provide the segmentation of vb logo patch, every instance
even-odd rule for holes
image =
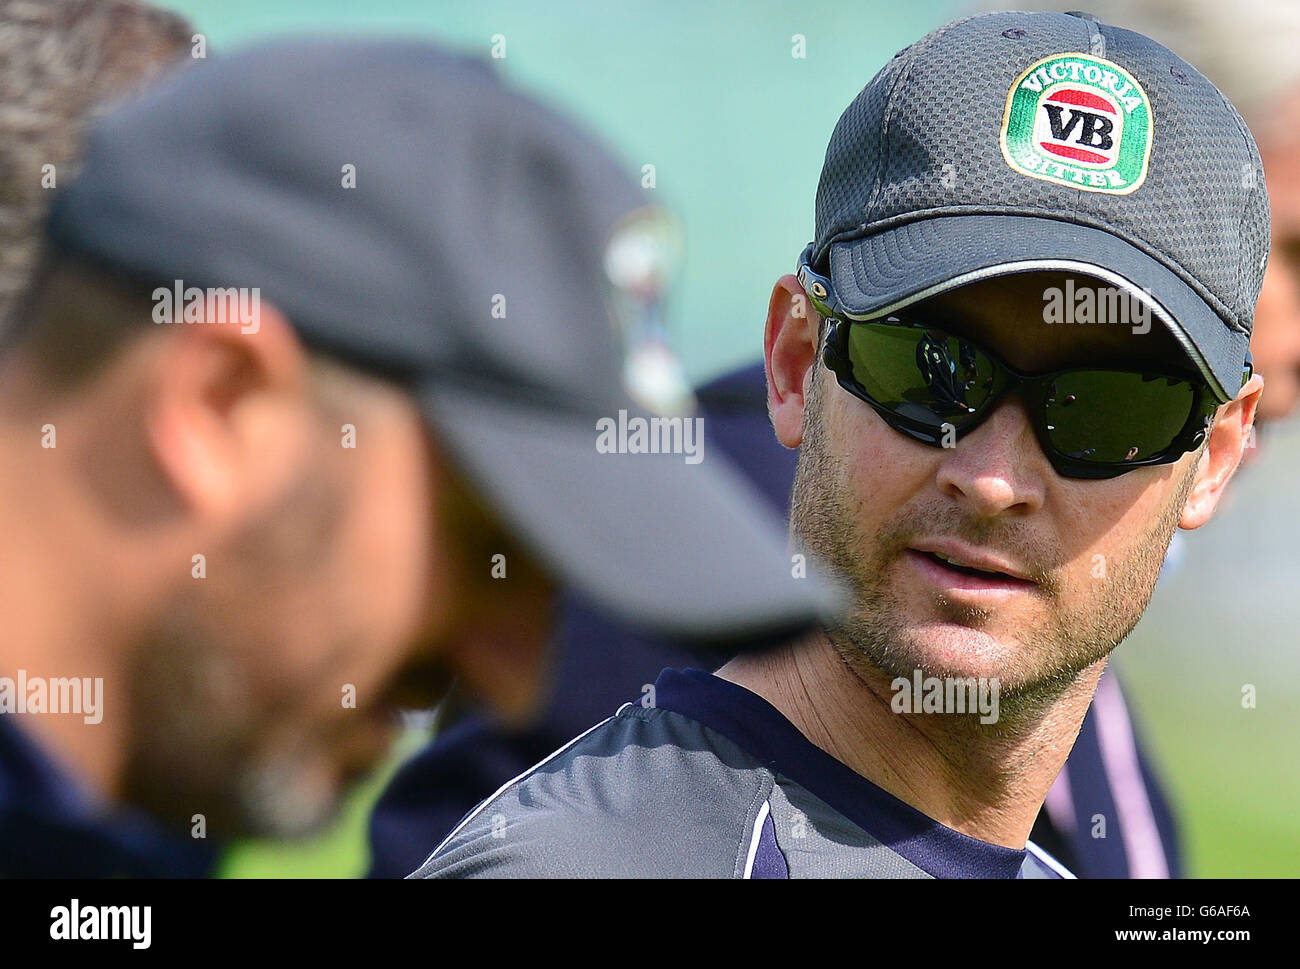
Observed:
[[[1121,67],[1105,59],[1082,53],[1060,53],[1036,62],[1017,78],[1008,95],[1000,139],[1006,163],[1024,175],[1083,190],[1125,195],[1137,189],[1146,178],[1153,133],[1150,101],[1136,80]]]

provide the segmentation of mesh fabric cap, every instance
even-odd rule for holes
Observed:
[[[830,140],[816,201],[816,236],[810,262],[832,276],[838,298],[854,312],[868,312],[908,294],[848,269],[850,243],[878,236],[905,224],[941,216],[998,215],[1063,222],[1105,231],[1127,244],[1121,264],[1108,266],[1141,287],[1172,272],[1173,285],[1149,287],[1203,354],[1214,375],[1232,393],[1244,357],[1269,247],[1268,205],[1258,151],[1240,115],[1206,77],[1176,55],[1140,34],[1065,13],[996,13],[960,20],[934,31],[893,57],[844,112]],[[1068,52],[1105,59],[1121,66],[1138,82],[1150,106],[1152,140],[1145,180],[1127,195],[1076,188],[1021,173],[1004,157],[1001,137],[1009,93],[1028,68],[1047,57]],[[947,234],[948,274],[951,279],[975,267],[982,238]],[[1078,234],[1066,232],[1059,247],[1025,251],[1022,257],[1090,260],[1094,253],[1070,246]],[[1202,302],[1191,316],[1173,310]],[[1211,334],[1210,325],[1236,332]]]

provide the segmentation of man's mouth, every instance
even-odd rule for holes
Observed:
[[[940,548],[932,547],[933,543],[925,543],[929,546],[907,548],[905,554],[925,581],[936,586],[946,594],[975,599],[988,605],[1014,594],[1034,590],[1037,584],[1028,578],[1025,570],[997,556],[977,549],[953,546]]]
[[[934,552],[923,552],[924,555],[948,568],[963,574],[996,578],[1016,579],[1015,577],[999,570],[978,568],[974,566],[962,564],[959,560]]]

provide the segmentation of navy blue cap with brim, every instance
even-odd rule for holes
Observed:
[[[1182,348],[1179,370],[1189,363],[1221,402],[1237,396],[1270,244],[1268,199],[1258,149],[1242,117],[1211,81],[1172,51],[1141,34],[1077,13],[1007,11],[981,14],[947,23],[895,54],[844,111],[829,141],[817,194],[815,238],[800,261],[827,278],[843,314],[870,318],[972,281],[1037,270],[1067,270],[1105,280],[1145,303]]]

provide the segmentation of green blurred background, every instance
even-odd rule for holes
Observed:
[[[505,57],[496,63],[508,76],[557,103],[602,133],[634,172],[653,163],[661,200],[681,216],[685,240],[683,271],[670,299],[671,336],[692,377],[699,380],[759,356],[765,306],[772,281],[789,270],[812,233],[814,191],[826,142],[841,110],[894,52],[963,9],[960,4],[927,0],[908,2],[642,2],[457,0],[362,2],[354,0],[174,0],[161,3],[193,20],[214,53],[271,35],[342,31],[430,37],[488,57],[496,35],[505,36]],[[1296,645],[1300,528],[1292,483],[1300,473],[1300,432],[1290,427],[1265,443],[1262,455],[1238,480],[1230,507],[1203,531],[1187,536],[1180,568],[1162,582],[1146,618],[1116,655],[1127,691],[1180,813],[1193,876],[1300,875],[1300,660]],[[233,846],[222,867],[228,876],[353,876],[365,869],[365,818],[387,775],[429,735],[410,730],[382,774],[356,794],[328,833],[298,845],[246,843]],[[1257,688],[1256,709],[1241,707],[1244,684]],[[792,57],[796,34],[805,38],[806,58]]]

